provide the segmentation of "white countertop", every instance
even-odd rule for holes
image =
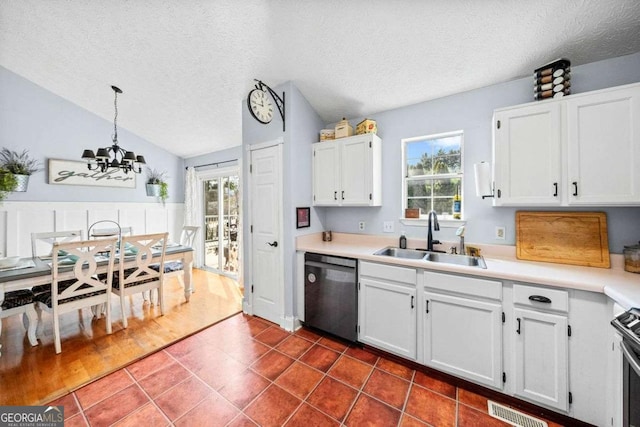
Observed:
[[[487,269],[473,267],[372,255],[378,250],[387,246],[398,246],[398,237],[393,237],[358,234],[334,233],[331,243],[322,241],[322,232],[298,237],[295,248],[299,251],[327,254],[385,263],[446,272],[462,273],[482,277],[486,277],[558,287],[604,293],[624,308],[640,307],[640,275],[624,271],[623,255],[611,254],[611,269],[517,260],[515,256],[515,247],[511,246],[468,244],[481,248]],[[427,242],[416,239],[408,239],[408,248],[425,247]],[[447,249],[451,246],[458,246],[453,242],[445,242],[437,249]]]

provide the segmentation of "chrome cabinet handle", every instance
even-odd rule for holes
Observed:
[[[268,245],[272,247],[276,247],[278,246],[278,242],[276,241],[275,241],[271,243],[269,242],[267,242]]]

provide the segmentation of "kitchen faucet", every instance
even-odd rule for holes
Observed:
[[[432,227],[432,214],[433,216],[433,230],[438,231],[440,230],[439,224],[435,210],[431,210],[428,214],[428,226],[427,247],[427,251],[434,251],[433,247],[434,243],[436,244],[440,244],[440,241],[436,240],[433,240]]]

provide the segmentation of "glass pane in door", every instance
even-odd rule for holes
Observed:
[[[238,176],[222,177],[223,199],[223,232],[224,236],[223,243],[223,253],[224,263],[223,270],[229,273],[237,274],[238,268],[238,243],[237,239],[239,222],[238,218]]]
[[[204,181],[205,237],[205,265],[215,269],[219,269],[219,193],[219,179]]]
[[[205,266],[227,275],[236,276],[239,269],[239,248],[238,231],[240,227],[239,206],[240,200],[238,175],[226,175],[204,181],[205,231]]]

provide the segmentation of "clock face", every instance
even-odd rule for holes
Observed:
[[[259,89],[255,89],[250,92],[247,102],[248,102],[248,107],[252,115],[260,122],[265,124],[271,122],[274,112],[273,105],[266,92]]]

